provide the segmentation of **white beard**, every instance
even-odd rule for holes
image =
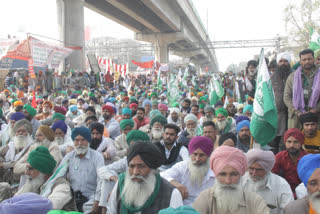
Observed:
[[[44,108],[43,113],[49,113],[51,111],[49,110],[45,110]]]
[[[196,128],[187,128],[187,133],[191,136],[195,136],[196,134]]]
[[[320,192],[316,192],[312,194],[309,193],[309,199],[311,203],[313,209],[319,214],[320,214]]]
[[[29,133],[27,137],[26,137],[22,135],[16,136],[14,136],[12,141],[14,142],[15,148],[15,149],[20,150],[24,148],[28,143],[32,141],[32,138],[30,134]]]
[[[130,175],[127,169],[125,178],[123,190],[121,194],[122,199],[126,202],[125,203],[131,206],[138,207],[142,206],[149,198],[153,191],[154,191],[156,180],[156,170],[151,170],[147,177],[146,178],[142,176],[130,176]],[[134,178],[138,178],[143,180],[142,182],[138,182],[131,180]]]
[[[216,197],[216,201],[219,213],[220,214],[230,213],[234,213],[238,208],[239,203],[243,197],[243,193],[240,182],[238,184],[234,184],[226,185],[219,183],[218,179],[216,179],[214,186],[214,193]]]
[[[151,131],[153,139],[161,139],[163,134],[163,128],[159,129],[160,128],[152,128],[152,133]]]
[[[251,177],[250,179],[250,183],[253,187],[253,191],[258,191],[262,189],[266,186],[268,179],[268,174],[266,174],[262,179],[261,177],[259,181],[258,177],[255,182]]]
[[[209,160],[208,158],[207,162],[199,166],[195,165],[195,163],[189,159],[188,164],[188,169],[190,174],[190,178],[192,185],[199,186],[201,185],[204,179],[204,178],[207,174],[210,166],[209,164]]]
[[[38,194],[40,193],[40,188],[44,183],[46,181],[45,176],[43,173],[40,173],[37,177],[33,179],[31,176],[27,176],[27,180],[26,182],[22,187],[16,194],[17,195],[21,195],[21,194],[30,192]]]
[[[219,131],[223,131],[227,125],[228,124],[227,120],[223,120],[225,121],[217,121],[217,127]]]
[[[43,140],[42,142],[38,141],[35,142],[37,146],[36,147],[40,146],[44,146],[48,148],[49,148],[49,147],[52,142],[47,139]]]
[[[55,137],[55,143],[56,141],[58,145],[63,145],[64,143],[64,137]]]
[[[88,150],[88,146],[77,146],[76,145],[75,150],[78,155],[85,155],[86,154]]]

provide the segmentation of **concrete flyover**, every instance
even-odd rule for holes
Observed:
[[[214,49],[209,46],[211,43],[205,28],[202,23],[191,0],[57,0],[58,3],[62,1],[65,3],[71,1],[75,4],[82,4],[86,7],[91,9],[104,16],[134,31],[136,40],[151,42],[155,47],[155,57],[159,62],[164,63],[169,62],[169,50],[174,54],[190,59],[191,62],[204,68],[207,64],[212,71],[218,71],[218,65],[215,54]],[[66,20],[68,16],[78,17],[71,14],[76,12],[70,10],[68,11],[64,10],[64,15],[62,19]],[[63,31],[69,31],[66,27]],[[83,17],[78,20],[82,21]],[[83,29],[81,33],[83,36]]]

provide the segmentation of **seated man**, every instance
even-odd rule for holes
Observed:
[[[236,134],[236,124],[235,120],[231,117],[228,116],[228,113],[226,109],[222,108],[217,108],[215,112],[216,118],[213,120],[216,124],[218,130],[218,134],[221,135],[227,132],[231,132],[235,134]]]
[[[74,149],[73,147],[74,145],[72,140],[71,137],[70,137],[66,135],[67,133],[68,128],[66,123],[62,120],[59,120],[53,124],[51,128],[55,133],[55,141],[58,145],[62,155],[64,156],[65,154]]]
[[[215,150],[219,145],[219,136],[217,134],[217,129],[215,123],[212,121],[205,121],[203,124],[203,136],[209,137],[213,143],[214,147]]]
[[[162,171],[172,167],[172,166],[178,162],[189,159],[188,158],[188,152],[187,150],[181,143],[177,143],[178,133],[180,132],[180,128],[176,125],[172,124],[166,124],[164,127],[164,131],[162,139],[160,142],[156,142],[155,144],[160,150],[163,155],[164,162],[163,163],[159,168],[160,171]]]
[[[208,214],[225,213],[268,214],[269,210],[261,197],[255,193],[245,191],[241,185],[240,180],[246,171],[247,167],[247,160],[245,154],[240,150],[236,148],[227,146],[220,146],[211,154],[210,161],[210,167],[213,171],[216,177],[215,183],[213,187],[203,191],[200,194],[194,202],[193,206],[198,212]]]
[[[20,176],[13,173],[13,169],[17,161],[19,161],[28,150],[29,148],[34,142],[32,138],[32,125],[27,119],[22,119],[14,124],[13,128],[13,132],[15,135],[12,140],[9,144],[1,147],[0,150],[0,181],[7,182],[11,184],[15,184],[19,183]]]
[[[116,147],[116,158],[119,159],[124,158],[122,157],[126,156],[128,147],[127,140],[127,135],[133,128],[135,124],[134,123],[133,119],[122,119],[120,123],[121,135],[116,138],[114,142],[114,146]]]
[[[175,124],[178,126],[180,127],[178,128],[182,128],[182,122],[180,116],[180,112],[179,108],[170,108],[170,112],[168,118],[167,116],[168,123]]]
[[[136,114],[133,118],[134,121],[136,125],[135,129],[139,129],[139,128],[144,126],[150,123],[150,119],[145,115],[145,109],[143,107],[139,107],[137,110]]]
[[[34,150],[39,146],[44,146],[48,148],[50,153],[54,158],[57,164],[59,164],[62,159],[62,155],[59,148],[58,144],[54,141],[55,135],[53,131],[50,127],[45,125],[41,125],[38,129],[36,133],[36,140],[34,144],[30,146],[28,150],[20,160],[18,160],[14,167],[14,173],[20,175],[24,174],[26,170],[27,163],[28,157],[30,152]]]
[[[279,175],[284,178],[285,178],[291,187],[291,189],[295,197],[295,189],[301,182],[298,176],[297,171],[297,166],[299,161],[303,156],[307,154],[302,148],[304,141],[304,135],[299,129],[295,128],[291,128],[285,133],[284,138],[284,142],[286,150],[278,153],[275,157],[275,164],[272,170],[272,173]]]
[[[180,135],[179,133],[179,137],[177,141],[177,142],[182,144],[183,145],[187,148],[188,148],[189,141],[190,141],[192,137],[197,136],[198,130],[198,121],[195,115],[191,113],[191,114],[186,115],[184,118],[185,130],[181,131]]]
[[[250,122],[247,120],[242,120],[244,121],[239,122],[236,127],[237,138],[237,142],[236,147],[246,153],[250,148],[250,140],[251,136],[250,127]]]
[[[221,137],[220,135],[219,142],[219,146],[225,146],[236,147],[237,143],[237,139],[236,135],[230,132],[226,132],[228,133],[224,133]]]
[[[303,128],[303,133],[305,138],[303,147],[306,152],[311,153],[320,153],[320,130],[318,130],[318,115],[314,113],[309,112],[307,113],[301,114],[300,118],[301,124]]]
[[[189,146],[190,159],[179,162],[170,168],[162,172],[161,171],[161,176],[166,179],[180,191],[183,197],[184,201],[184,205],[188,205],[191,206],[193,202],[200,193],[202,191],[213,186],[215,180],[215,176],[210,168],[209,162],[209,158],[213,149],[213,143],[209,138],[205,137],[198,136],[191,139]]]
[[[84,127],[77,127],[72,130],[71,136],[74,143],[75,150],[74,150],[67,154],[61,162],[60,166],[66,163],[68,167],[66,175],[71,185],[75,195],[77,210],[86,214],[97,211],[99,200],[98,202],[99,191],[97,188],[98,180],[97,171],[100,167],[104,166],[104,162],[102,154],[88,147],[91,142],[91,133],[89,129]]]
[[[101,188],[100,188],[102,193],[100,198],[100,202],[99,204],[102,208],[103,213],[105,213],[106,205],[107,207],[107,201],[116,181],[118,180],[118,174],[122,173],[126,171],[128,167],[127,160],[127,156],[124,156],[123,158],[106,166],[101,167],[98,171],[98,174],[100,179],[101,185],[100,183]],[[148,141],[149,142],[150,140],[147,134],[139,130],[133,130],[128,133],[127,138],[127,142],[128,146],[137,141],[138,142]]]
[[[90,148],[99,152],[103,155],[105,165],[112,163],[116,154],[116,148],[115,148],[113,143],[114,143],[112,139],[103,136],[104,129],[104,125],[98,122],[95,122],[90,124],[89,128],[91,132],[91,138]]]
[[[175,188],[171,184],[161,177],[157,171],[157,168],[163,163],[162,155],[159,149],[153,144],[149,142],[141,142],[132,144],[129,148],[127,159],[128,169],[125,173],[120,174],[119,179],[112,192],[107,207],[108,213],[131,213],[129,212],[138,213],[157,213],[162,209],[169,207],[175,208],[183,205],[182,198],[180,192]]]
[[[63,177],[54,177],[50,178],[53,173],[56,166],[56,162],[52,156],[49,152],[47,147],[39,146],[29,154],[27,165],[25,173],[28,178],[26,182],[19,190],[15,195],[20,195],[26,193],[31,192],[42,195],[44,197],[48,198],[52,203],[54,210],[63,210],[70,211],[75,210],[73,195],[69,182]],[[46,183],[48,179],[51,181]]]
[[[152,143],[154,143],[159,142],[162,138],[164,130],[163,126],[167,124],[167,120],[164,116],[160,114],[161,115],[157,115],[152,118],[150,123],[151,129],[151,134],[150,132],[149,137]]]
[[[265,151],[258,149],[252,149],[247,152],[248,170],[242,178],[242,187],[248,191],[254,192],[260,195],[264,200],[267,205],[270,209],[270,214],[278,214],[283,213],[284,209],[289,202],[294,200],[292,192],[290,186],[284,178],[270,172],[275,162],[275,158],[273,152],[269,151]]]
[[[13,131],[13,127],[15,123],[16,122],[20,120],[25,118],[24,114],[21,112],[16,112],[12,114],[11,113],[9,120],[9,122],[5,128],[1,130],[1,133],[2,145],[6,145],[11,141],[15,134]]]
[[[308,195],[300,199],[293,201],[287,205],[284,211],[285,214],[308,214],[312,213],[315,214],[320,212],[320,201],[319,197],[320,195],[319,191],[320,173],[320,154],[309,154],[302,157],[299,162],[297,168],[299,176],[304,184],[308,191]]]

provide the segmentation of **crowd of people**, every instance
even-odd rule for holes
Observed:
[[[10,72],[6,80],[6,88],[0,93],[0,127],[1,131],[0,164],[0,214],[90,213],[95,214],[147,214],[192,213],[211,214],[215,213],[254,214],[299,214],[320,213],[320,133],[319,128],[320,98],[320,51],[305,49],[299,53],[299,65],[292,66],[290,54],[283,52],[268,64],[278,115],[278,127],[276,137],[264,147],[251,136],[250,128],[256,84],[258,61],[249,60],[245,71],[236,75],[232,72],[215,76],[223,86],[225,95],[219,100],[212,104],[210,82],[212,75],[199,75],[187,69],[186,88],[182,83],[178,88],[180,95],[174,102],[169,97],[169,73],[119,77],[109,73],[103,75],[71,72],[62,75],[46,72],[34,79]],[[181,83],[181,76],[175,74],[175,78]]]

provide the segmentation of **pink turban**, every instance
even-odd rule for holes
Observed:
[[[164,110],[162,111],[168,111],[168,106],[162,103],[161,103],[159,104],[158,105],[158,110],[160,111]]]
[[[258,149],[250,149],[246,154],[248,162],[248,166],[251,166],[254,162],[258,162],[265,171],[270,172],[273,167],[275,162],[275,158],[273,152],[269,151],[265,151]]]
[[[221,146],[214,150],[215,151],[211,154],[210,161],[210,167],[213,171],[216,176],[220,173],[223,168],[228,165],[234,168],[239,172],[241,176],[246,172],[247,168],[247,159],[244,153],[240,150],[236,148],[228,146]]]

